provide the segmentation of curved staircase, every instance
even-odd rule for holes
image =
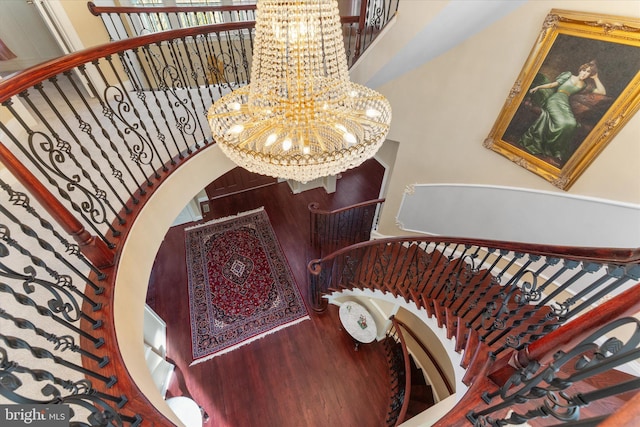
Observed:
[[[591,346],[591,354],[584,357],[597,359],[595,337],[587,344],[580,342],[604,324],[589,324],[592,312],[605,313],[611,321],[638,312],[640,287],[637,283],[640,271],[637,251],[614,251],[604,256],[584,248],[557,248],[554,254],[549,247],[522,244],[517,252],[506,243],[476,240],[425,238],[399,238],[374,240],[350,246],[309,264],[311,289],[318,297],[315,302],[319,311],[326,303],[326,293],[333,293],[332,299],[349,289],[351,298],[361,291],[363,297],[372,298],[370,291],[379,291],[414,306],[444,330],[448,339],[455,339],[455,350],[462,353],[461,366],[466,370],[461,382],[471,388],[451,413],[441,420],[439,425],[501,425],[507,419],[523,422],[536,417],[553,415],[554,411],[522,412],[512,415],[491,410],[481,417],[475,417],[474,407],[491,405],[497,399],[514,404],[533,400],[529,389],[511,395],[507,390],[535,377],[543,366],[564,354],[558,344]],[[411,390],[393,394],[391,410],[398,407],[400,399],[415,392]],[[567,391],[572,384],[579,390],[594,389],[569,377]],[[571,336],[558,341],[557,334],[553,335],[554,345],[544,344],[552,331]],[[548,395],[548,387],[532,386],[540,398]],[[417,413],[412,402],[412,409],[394,425],[399,425]],[[530,348],[543,348],[546,354],[530,355]],[[623,400],[613,403],[611,411],[622,405]],[[635,360],[639,354],[630,354],[626,359]],[[610,298],[624,288],[629,288],[620,295]],[[608,383],[612,390],[621,385]],[[472,405],[469,401],[469,394],[475,396]],[[602,369],[593,376],[604,374]],[[591,315],[579,317],[587,311]],[[548,382],[555,377],[548,374]],[[481,386],[485,392],[476,391]],[[509,405],[503,404],[496,411]],[[603,258],[596,261],[594,255]]]

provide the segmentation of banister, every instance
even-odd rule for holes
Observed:
[[[111,238],[117,236],[118,244],[115,251],[100,251],[106,260],[87,253],[87,249],[93,245],[104,248],[105,242],[101,240],[96,241],[63,205],[64,200],[49,193],[44,185],[48,183],[60,189],[65,189],[43,172],[45,179],[41,182],[13,155],[6,146],[0,144],[0,158],[14,177],[26,187],[30,195],[34,197],[50,212],[58,226],[73,235],[93,264],[106,267],[99,272],[92,272],[88,283],[102,281],[99,287],[94,285],[95,293],[90,295],[82,294],[82,315],[79,328],[73,329],[80,334],[80,351],[85,351],[90,356],[82,356],[83,366],[94,370],[101,380],[105,378],[110,380],[105,391],[101,384],[96,384],[96,392],[106,396],[121,396],[116,413],[112,413],[116,423],[120,417],[128,422],[140,414],[144,419],[145,425],[172,425],[156,408],[144,394],[147,390],[141,390],[130,375],[125,365],[114,326],[114,291],[113,287],[119,268],[113,264],[120,261],[121,251],[128,237],[131,225],[135,222],[140,210],[164,181],[175,169],[194,157],[191,152],[199,153],[204,150],[195,149],[191,151],[183,151],[176,145],[174,150],[167,154],[168,160],[157,169],[152,183],[145,179],[146,175],[142,173],[137,177],[141,183],[146,181],[150,185],[143,191],[128,191],[118,187],[121,192],[115,196],[122,196],[128,218],[126,222],[120,221],[116,213],[115,218],[104,222],[111,225]],[[231,28],[247,29],[253,26],[252,22],[210,25],[205,27],[191,28],[147,35],[88,49],[33,67],[6,80],[0,81],[0,98],[17,120],[22,129],[9,131],[2,123],[2,129],[19,148],[22,141],[32,142],[34,134],[49,142],[51,147],[57,149],[55,161],[63,163],[62,157],[69,154],[70,150],[78,148],[78,154],[82,151],[85,156],[74,158],[71,167],[75,167],[82,163],[93,168],[91,172],[99,173],[97,165],[98,154],[102,155],[100,161],[107,163],[106,169],[117,154],[102,152],[102,147],[90,146],[98,151],[94,160],[80,140],[75,137],[74,131],[62,117],[60,112],[55,110],[54,118],[51,122],[38,120],[33,127],[22,120],[21,113],[11,107],[14,95],[25,96],[25,106],[39,114],[39,109],[33,110],[34,106],[55,108],[47,94],[40,91],[43,84],[58,87],[61,72],[72,78],[71,71],[88,63],[96,64],[107,56],[146,47],[145,43],[157,43],[177,37],[185,37],[195,34],[206,35],[209,30],[226,31]],[[110,129],[111,135],[102,127],[98,116],[102,113],[105,117],[104,121],[113,124],[109,119],[109,113],[115,112],[108,109],[107,94],[93,92],[96,97],[91,103],[83,102],[80,114],[73,115],[78,111],[72,108],[65,112],[70,120],[77,120],[84,131],[92,137],[99,136],[89,142],[113,147],[120,139],[124,140],[126,130],[117,127]],[[33,255],[29,258],[35,266],[46,269],[46,273],[59,277],[61,286],[65,284],[66,270],[60,274]],[[89,172],[81,168],[78,172],[64,185],[77,183],[74,179],[88,179]],[[75,95],[72,90],[65,93],[55,92],[60,105],[69,100],[66,95]],[[1,232],[4,241],[0,243],[3,258],[6,252],[4,239],[9,239],[8,231],[3,226]],[[90,124],[96,125],[96,131],[92,133],[80,115],[92,116]],[[57,172],[58,163],[53,167],[35,165],[40,171]],[[40,104],[31,102],[30,93],[43,96],[44,101]],[[112,78],[112,89],[123,82],[118,75]],[[97,359],[111,362],[97,367]],[[121,171],[110,167],[109,171],[115,176]],[[88,187],[98,193],[101,189],[97,185]],[[25,257],[31,254],[25,249],[19,248]],[[8,292],[8,287],[2,282],[2,292]],[[136,417],[136,421],[126,425],[136,425],[140,420]],[[140,108],[147,105],[141,102],[135,107]],[[46,240],[38,238],[38,243],[44,244]],[[37,139],[33,145],[42,146]],[[72,205],[77,205],[72,200],[67,199]],[[149,127],[154,127],[155,123],[149,123]],[[32,162],[33,156],[26,155]],[[150,163],[149,170],[155,166]],[[0,313],[4,313],[4,304]],[[128,95],[123,89],[122,94]],[[6,298],[2,297],[4,303]]]
[[[355,50],[354,56],[357,58],[359,57],[361,53],[363,33],[366,25],[366,14],[368,6],[368,2],[361,1],[360,8],[360,13],[358,19],[358,24],[357,33],[358,37],[356,38],[356,42],[354,50]]]
[[[104,241],[90,234],[84,227],[80,221],[67,210],[49,190],[45,188],[42,184],[10,151],[4,144],[0,141],[0,160],[5,166],[38,201],[56,221],[78,244],[81,251],[96,267],[101,268],[112,266],[114,262],[115,253],[108,247]]]
[[[140,6],[99,6],[90,0],[86,5],[92,15],[97,16],[103,13],[144,13],[148,14],[155,13],[199,12],[214,12],[241,11],[256,10],[256,4],[217,5],[183,6],[154,6],[150,7]]]
[[[636,249],[558,247],[455,238],[393,238],[360,243],[340,250],[309,265],[321,280],[320,285],[313,278],[314,291],[340,293],[342,289],[379,291],[394,296],[400,306],[407,304],[436,319],[438,327],[446,328],[449,340],[455,335],[457,351],[465,351],[461,366],[467,371],[461,382],[471,387],[461,402],[443,418],[441,425],[462,425],[468,421],[481,425],[491,417],[503,417],[498,412],[510,406],[545,397],[538,392],[527,393],[540,381],[544,381],[548,372],[564,365],[570,370],[571,381],[563,382],[564,370],[548,385],[538,387],[553,391],[556,386],[563,391],[573,383],[584,381],[584,387],[598,387],[601,380],[596,377],[611,368],[638,358],[640,334],[637,320],[631,317],[640,311],[640,267]],[[627,381],[618,388],[615,379],[601,392],[586,393],[582,402],[579,394],[560,393],[575,408],[637,388],[638,381]],[[519,405],[517,413],[507,420],[517,424],[523,420],[550,415],[543,411],[546,403],[541,399],[535,412]],[[632,287],[592,309],[592,304],[623,285]],[[632,336],[619,339],[610,333],[627,325],[636,325]],[[583,351],[586,357],[572,367],[582,372],[573,374],[570,360]],[[557,291],[566,293],[561,299],[547,300]],[[554,254],[545,260],[536,254],[544,251]],[[552,274],[542,280],[541,275],[549,265]],[[588,304],[590,311],[575,320],[575,313],[583,312]],[[518,385],[531,375],[536,374],[524,387]],[[584,283],[577,281],[590,273],[595,273]],[[557,290],[547,287],[557,279]],[[417,245],[423,241],[435,242],[435,245]],[[595,405],[594,413],[600,416],[602,410]],[[572,257],[561,257],[557,253],[570,253]],[[551,411],[562,421],[562,413]],[[508,271],[517,262],[517,271]],[[594,256],[600,256],[600,262],[593,261]],[[469,242],[484,243],[474,247]],[[517,248],[504,250],[514,244]],[[411,242],[405,246],[397,242]],[[502,356],[495,363],[495,355]],[[509,357],[500,355],[503,350]]]
[[[420,348],[427,356],[438,372],[438,374],[442,379],[450,396],[452,394],[456,391],[455,390],[449,380],[444,371],[433,355],[431,351],[426,347],[422,341],[411,328],[408,327],[403,321],[399,320],[394,317],[395,322],[397,322],[416,342],[420,347]]]
[[[254,11],[257,9],[256,4],[219,5],[219,6],[210,5],[192,6],[155,6],[151,7],[139,6],[99,6],[90,1],[87,6],[91,14],[97,17],[103,14],[117,13],[134,14],[172,13],[201,12],[222,12],[245,11]],[[344,24],[347,23],[358,23],[362,20],[361,25],[364,26],[364,18],[357,15],[340,16],[340,22]],[[363,2],[365,9],[367,2]]]
[[[201,21],[220,20],[239,20],[252,19],[257,10],[257,4],[213,6],[207,5],[193,6],[98,6],[88,1],[87,6],[91,14],[101,18],[112,39],[118,39],[129,36],[140,31],[155,31],[176,25],[180,27],[198,26]],[[363,0],[360,4],[359,15],[340,16],[340,21],[343,26],[346,52],[349,66],[353,65],[378,35],[380,30],[386,26],[395,16],[398,10],[399,0],[385,0],[381,3],[376,0]],[[112,25],[119,23],[122,27],[123,33],[116,26]],[[142,30],[138,29],[141,24]],[[136,16],[136,20],[131,19]]]
[[[602,325],[621,317],[632,316],[640,312],[640,286],[636,285],[625,291],[616,297],[604,302],[590,311],[588,315],[581,316],[564,325],[562,329],[558,329],[533,342],[523,349],[504,356],[496,361],[488,376],[498,385],[504,384],[516,369],[526,368],[534,361],[541,365],[545,365],[551,362],[555,353],[560,349],[571,347],[576,345],[582,340],[596,330]]]
[[[405,374],[405,389],[403,403],[401,409],[394,426],[398,426],[405,421],[410,401],[410,394],[412,381],[411,378],[411,367],[409,359],[409,355],[404,337],[394,316],[391,316],[392,325],[397,333],[401,346],[403,354]]]
[[[368,206],[375,205],[379,203],[384,203],[386,199],[382,198],[383,199],[376,199],[362,202],[333,210],[324,210],[319,208],[319,202],[313,202],[309,203],[308,207],[309,211],[315,214],[324,215],[329,215],[336,214],[347,211],[351,209],[355,209]]]
[[[158,43],[170,40],[218,32],[255,28],[255,20],[229,23],[208,25],[158,32],[107,43],[68,54],[36,65],[0,81],[0,103],[5,102],[11,97],[16,95],[38,83],[79,66],[130,49],[134,49],[145,45]]]
[[[316,276],[320,272],[319,265],[323,262],[330,261],[351,251],[375,245],[383,245],[396,243],[427,242],[436,242],[454,244],[482,246],[500,250],[519,252],[529,252],[550,257],[560,257],[573,260],[606,263],[631,263],[640,261],[640,248],[601,248],[558,246],[529,243],[512,242],[496,240],[430,236],[428,237],[391,237],[362,242],[340,249],[320,259],[311,260],[308,264],[308,271]]]

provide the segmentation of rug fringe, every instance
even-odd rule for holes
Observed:
[[[278,331],[310,319],[309,314],[300,318],[277,327],[269,330],[263,333],[250,338],[244,341],[224,349],[218,352],[214,353],[193,361],[189,365],[189,367],[196,365],[237,349],[252,342],[256,341]]]
[[[248,215],[256,213],[264,210],[264,206],[260,207],[252,210],[240,212],[234,215],[230,215],[226,217],[215,219],[210,220],[204,223],[194,225],[194,226],[187,227],[183,230],[186,231],[208,225],[225,221],[242,217]]]

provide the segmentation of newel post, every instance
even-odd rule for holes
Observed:
[[[534,361],[543,366],[551,362],[555,353],[559,350],[574,347],[601,327],[617,319],[637,314],[640,310],[640,282],[636,285],[591,310],[587,313],[562,326],[530,344],[522,350],[511,352],[495,362],[488,376],[496,384],[503,385],[517,369],[524,368]]]
[[[361,52],[362,38],[364,37],[366,22],[366,17],[369,0],[361,0],[360,7],[360,12],[357,31],[356,36],[356,41],[354,49],[354,62],[359,57]]]
[[[0,143],[0,160],[6,167],[55,220],[75,241],[86,258],[99,268],[104,268],[114,265],[115,253],[109,248],[104,241],[92,235],[87,231],[79,220],[69,212],[49,190],[45,188],[42,184],[9,150],[4,144]]]

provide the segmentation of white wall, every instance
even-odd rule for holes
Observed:
[[[549,1],[537,0],[527,2],[447,52],[375,89],[387,97],[393,107],[393,119],[388,137],[400,143],[396,162],[379,228],[380,233],[389,235],[406,234],[397,227],[395,221],[405,189],[415,183],[446,183],[494,185],[578,195],[640,205],[640,181],[637,174],[640,169],[640,115],[634,116],[588,168],[567,193],[558,189],[542,178],[513,163],[502,156],[483,147],[482,143],[489,133],[539,33],[545,17],[552,8],[584,11],[640,18],[640,7],[637,1],[576,1],[568,0]],[[354,81],[367,81],[403,46],[435,15],[433,11],[446,5],[446,1],[401,0],[397,22],[352,73]],[[452,30],[465,23],[453,21],[448,24]],[[418,22],[420,15],[426,19]]]
[[[116,275],[115,294],[113,303],[115,323],[119,345],[128,370],[140,388],[156,407],[171,418],[173,414],[160,395],[146,366],[143,343],[143,327],[144,309],[149,278],[155,257],[167,231],[184,206],[205,186],[235,166],[220,150],[217,145],[211,145],[188,161],[187,165],[176,170],[151,197],[132,226],[121,254]]]

